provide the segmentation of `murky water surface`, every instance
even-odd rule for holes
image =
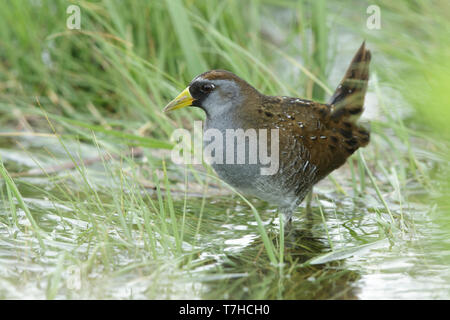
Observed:
[[[182,192],[172,192],[177,229],[175,233],[168,209],[165,224],[156,213],[164,199],[159,203],[156,188],[140,189],[117,178],[117,171],[132,173],[137,169],[126,163],[100,161],[82,170],[86,178],[76,169],[67,169],[53,175],[18,177],[14,180],[32,217],[45,234],[39,236],[17,199],[11,202],[5,181],[0,179],[0,298],[27,299],[62,298],[190,298],[387,299],[450,299],[450,218],[413,186],[407,192],[418,195],[401,204],[385,190],[381,190],[389,203],[397,228],[389,228],[390,216],[377,199],[376,192],[367,186],[364,195],[354,196],[350,187],[346,195],[341,194],[326,180],[315,189],[318,200],[313,202],[311,216],[306,216],[304,207],[300,207],[292,226],[285,235],[284,266],[270,266],[253,213],[246,204],[234,195],[188,196],[187,202]],[[3,141],[0,150],[0,155],[9,173],[27,171],[41,166],[45,168],[70,161],[67,155],[53,138],[21,138],[22,149]],[[271,239],[278,249],[279,228],[276,210],[255,199],[252,203],[259,211]],[[68,148],[77,158],[98,155],[97,148],[75,143]],[[185,186],[182,171],[169,168],[169,177],[173,186]],[[175,234],[184,234],[179,249]],[[346,179],[346,171],[335,177],[341,182]],[[138,168],[146,168],[150,164],[138,161]]]

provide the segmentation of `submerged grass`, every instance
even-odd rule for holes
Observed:
[[[437,234],[448,232],[448,202],[441,200],[448,184],[448,142],[435,132],[446,133],[446,111],[440,113],[448,92],[441,87],[448,77],[446,62],[447,3],[436,1],[441,10],[400,1],[395,4],[380,1],[383,22],[394,24],[396,33],[388,28],[370,31],[365,28],[367,2],[353,2],[350,8],[331,1],[178,1],[125,2],[119,1],[77,2],[82,12],[81,31],[66,29],[68,1],[19,1],[0,3],[0,158],[0,267],[0,298],[214,298],[293,299],[377,297],[376,287],[370,287],[371,265],[382,265],[399,256],[396,250],[416,252],[406,244],[408,239],[422,239],[424,225]],[[371,119],[372,141],[368,147],[351,158],[346,165],[316,187],[310,216],[297,213],[291,232],[284,232],[284,222],[266,203],[244,197],[219,181],[206,166],[175,166],[167,160],[173,143],[168,138],[175,127],[192,128],[192,120],[203,116],[198,112],[181,111],[168,117],[160,109],[196,75],[210,68],[230,69],[266,93],[299,96],[326,101],[364,37],[374,56],[368,101],[375,101],[381,116]],[[448,286],[450,278],[438,271],[443,264],[429,260],[430,276],[435,276],[441,288]],[[427,244],[430,253],[449,251],[446,238]],[[418,282],[410,291],[423,298],[425,283]],[[424,258],[418,252],[416,260],[399,262],[423,266]],[[423,72],[428,80],[425,91],[418,90]],[[430,197],[437,205],[432,219]],[[420,117],[401,113],[413,109]],[[413,55],[405,55],[404,48],[412,48]],[[331,71],[340,68],[336,80]],[[426,28],[412,25],[420,20]],[[390,286],[388,277],[379,280]],[[408,272],[400,268],[399,277]],[[139,147],[137,154],[128,150]],[[400,298],[405,293],[393,291]]]

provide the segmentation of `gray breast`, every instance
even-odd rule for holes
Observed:
[[[227,125],[227,121],[215,121],[207,120],[204,127],[203,144],[205,160],[212,166],[221,179],[242,191],[246,189],[252,189],[255,182],[258,179],[260,170],[260,164],[250,161],[250,139],[244,137],[243,141],[238,136],[233,136],[233,139],[230,139],[232,131],[236,133],[239,128],[234,129],[232,125]],[[238,153],[244,151],[244,158],[238,157]]]
[[[252,136],[250,132],[244,130],[244,139],[236,134],[236,129],[225,121],[220,121],[208,119],[205,123],[203,140],[205,161],[209,162],[220,178],[244,194],[258,197],[264,200],[284,207],[298,204],[307,192],[310,185],[309,176],[313,167],[306,162],[304,170],[298,171],[291,166],[292,162],[287,163],[280,161],[278,171],[272,175],[265,175],[261,174],[261,169],[269,167],[266,165],[262,165],[258,158],[256,163],[254,163],[254,155],[255,149],[251,146],[252,140]],[[226,129],[233,129],[236,135],[230,141],[230,132]],[[244,148],[244,158],[239,158],[238,154]],[[260,137],[257,133],[256,137],[258,146]],[[301,161],[299,152],[297,156],[298,161]],[[293,156],[296,150],[291,150]],[[279,152],[285,152],[283,149]]]

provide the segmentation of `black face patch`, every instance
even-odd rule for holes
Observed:
[[[202,107],[202,103],[215,88],[215,86],[211,81],[205,80],[194,80],[189,86],[189,91],[191,95],[194,100],[192,103],[192,106]]]

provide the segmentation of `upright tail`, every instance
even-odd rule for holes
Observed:
[[[367,88],[369,75],[369,66],[371,58],[370,51],[365,48],[365,43],[364,41],[351,62],[350,65],[332,97],[331,98],[329,103],[332,108],[332,112],[331,117],[335,119],[340,119],[345,116],[350,122],[355,122],[363,112],[364,99]]]

